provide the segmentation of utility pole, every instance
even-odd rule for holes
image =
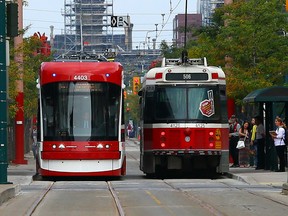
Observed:
[[[6,9],[5,0],[0,0],[0,54],[1,52],[0,59],[0,114],[1,112],[0,119],[0,184],[7,184],[7,169],[8,165],[7,160],[7,81],[6,58],[6,21],[5,23],[6,17]]]
[[[13,163],[18,164],[27,164],[27,160],[24,160],[24,97],[23,76],[23,50],[21,49],[15,56],[15,60],[18,65],[18,66],[20,77],[16,84],[17,92],[16,100],[18,109],[16,114],[15,117],[15,160],[13,160]],[[22,0],[18,0],[18,29],[21,30],[23,29],[23,2]],[[23,44],[23,35],[21,34],[14,38],[14,45],[15,49],[19,49]]]
[[[287,182],[283,184],[282,188],[282,192],[287,195],[288,195],[288,170],[287,172]],[[286,14],[288,11],[288,0],[286,0],[286,6],[285,4]],[[285,80],[288,79],[286,74]],[[287,110],[287,103],[285,106]],[[286,126],[287,124],[287,120],[286,121]],[[287,115],[286,118],[287,119]],[[287,114],[287,111],[286,112]],[[285,135],[286,137],[286,134]]]

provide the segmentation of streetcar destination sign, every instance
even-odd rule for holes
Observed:
[[[166,76],[166,80],[208,80],[208,74],[206,73],[167,73]]]

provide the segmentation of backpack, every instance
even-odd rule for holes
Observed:
[[[284,136],[284,140],[283,140],[285,144],[286,147],[288,144],[288,131],[287,127],[284,127],[285,132]]]

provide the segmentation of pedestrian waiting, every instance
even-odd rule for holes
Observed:
[[[240,149],[239,150],[239,161],[240,167],[249,167],[249,158],[250,140],[250,132],[251,134],[250,127],[250,123],[247,121],[245,121],[239,131],[239,140],[240,140],[244,141],[245,147]]]
[[[235,115],[232,115],[230,119],[229,120],[229,152],[233,160],[233,165],[230,167],[239,167],[239,151],[236,147],[239,140],[239,131],[241,127],[239,123],[238,123]]]
[[[257,147],[257,167],[254,169],[258,170],[261,169],[265,169],[265,130],[262,122],[262,118],[260,116],[256,116],[255,119],[255,123],[257,126],[256,131],[256,135],[255,140],[254,142]]]
[[[285,132],[286,126],[280,117],[276,117],[275,122],[276,127],[277,127],[276,131],[270,131],[270,134],[274,140],[274,144],[276,149],[276,151],[279,161],[280,165],[279,169],[276,170],[276,172],[285,172],[285,148],[286,148],[284,140],[286,135]]]

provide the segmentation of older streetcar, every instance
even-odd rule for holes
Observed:
[[[123,72],[121,64],[116,62],[78,61],[65,61],[46,62],[42,63],[39,75],[38,85],[39,89],[38,134],[38,138],[36,160],[36,170],[42,177],[53,176],[118,176],[125,175],[126,171],[125,140],[123,110]]]
[[[228,128],[225,75],[221,68],[210,66],[207,65],[206,57],[202,59],[188,59],[183,64],[180,59],[163,59],[162,66],[154,68],[148,71],[143,80],[142,88],[139,92],[141,107],[141,128],[140,151],[140,169],[148,175],[153,175],[170,171],[192,172],[194,171],[205,170],[211,173],[226,173],[229,169]]]

